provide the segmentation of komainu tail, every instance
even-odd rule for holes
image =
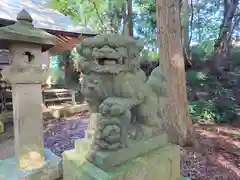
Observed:
[[[155,92],[158,97],[166,97],[167,95],[167,91],[166,93],[167,87],[167,83],[166,78],[163,74],[160,66],[159,66],[155,68],[154,68],[151,73],[146,82],[147,85],[151,87],[154,92]]]
[[[158,115],[159,120],[161,123],[162,128],[165,129],[167,122],[166,116],[168,99],[167,96],[167,83],[166,78],[163,74],[161,68],[161,66],[158,66],[152,71],[146,82],[146,85],[148,85],[156,95],[156,96],[158,100],[157,117]]]

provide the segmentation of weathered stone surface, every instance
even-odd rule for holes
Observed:
[[[77,47],[78,53],[86,59],[81,65],[84,73],[83,93],[93,113],[99,114],[97,118],[90,119],[90,124],[98,124],[93,127],[90,125],[88,129],[88,138],[92,140],[92,146],[94,149],[115,150],[131,146],[129,143],[132,139],[136,139],[140,141],[144,138],[149,135],[142,126],[149,126],[154,132],[151,136],[155,136],[162,133],[162,127],[163,121],[161,115],[162,111],[159,100],[166,95],[165,90],[166,83],[164,78],[161,73],[157,71],[153,71],[151,75],[147,78],[144,73],[140,68],[140,59],[139,55],[143,47],[143,45],[131,38],[117,35],[100,35],[95,37],[83,40]],[[101,139],[97,137],[102,136]]]
[[[41,105],[42,101],[41,90],[41,84],[13,84],[12,87],[13,104],[14,124],[15,153],[19,163],[19,167],[22,169],[32,169],[41,168],[44,164],[44,158],[43,151],[44,147],[43,136],[42,108]]]
[[[63,158],[64,180],[68,180],[72,179],[79,180],[114,180],[180,180],[180,153],[179,149],[175,146],[170,144],[166,146],[147,153],[139,157],[130,160],[119,165],[112,170],[103,171],[103,170],[97,167],[88,161],[78,153],[74,150],[68,151],[64,153]]]
[[[1,135],[4,131],[4,125],[2,121],[0,121],[0,133]]]
[[[64,153],[64,179],[89,180],[95,179],[110,180],[180,180],[180,158],[179,149],[171,144],[167,145],[167,139],[164,135],[162,114],[164,110],[161,105],[166,100],[166,80],[158,69],[154,69],[148,79],[140,68],[140,60],[139,55],[143,47],[139,42],[131,38],[117,35],[100,35],[90,39],[86,39],[77,47],[78,53],[86,59],[81,65],[84,72],[83,89],[83,93],[88,103],[92,113],[85,138],[85,142],[77,141],[74,150]]]
[[[145,153],[147,153],[164,146],[167,144],[167,139],[166,135],[163,134],[163,135],[151,138],[144,141],[137,141],[128,148],[121,149],[116,151],[98,151],[94,152],[94,156],[92,153],[91,156],[91,160],[95,165],[103,170],[108,170],[113,169],[117,166],[124,162],[128,161],[130,159],[136,158],[140,156]],[[78,140],[76,141],[75,142],[75,148],[76,152],[83,155],[83,157],[85,153],[87,159],[89,158],[88,156],[89,154],[87,153],[91,152],[91,149],[89,149],[88,142],[83,140]]]
[[[11,46],[9,50],[11,57],[10,55],[11,64],[3,69],[2,74],[3,75],[5,80],[9,81],[11,84],[24,83],[33,84],[37,83],[41,84],[41,83],[45,82],[48,76],[48,72],[47,70],[42,68],[41,61],[42,58],[41,45],[31,44],[18,43]]]
[[[45,162],[44,166],[40,169],[32,171],[23,171],[19,170],[17,160],[15,157],[4,160],[0,160],[0,179],[5,180],[54,180],[58,178],[62,175],[59,167],[61,166],[61,158],[53,154],[50,150],[46,149],[44,150]]]
[[[188,177],[187,177],[181,176],[181,180],[192,180]]]

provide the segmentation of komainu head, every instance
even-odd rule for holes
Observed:
[[[80,55],[84,57],[87,63],[91,64],[92,70],[94,71],[106,73],[117,73],[123,71],[132,71],[136,70],[140,68],[140,62],[139,55],[143,48],[143,44],[129,37],[122,36],[114,34],[110,35],[99,35],[91,38],[87,38],[82,41],[77,47],[77,51]]]

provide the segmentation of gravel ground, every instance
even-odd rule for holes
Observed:
[[[195,128],[197,134],[197,138],[201,148],[200,149],[186,148],[181,148],[181,174],[189,177],[193,180],[240,180],[240,124],[236,125],[200,125]],[[44,122],[44,145],[53,151],[56,155],[61,156],[62,152],[74,148],[74,140],[83,138],[85,134],[84,132],[87,126],[89,114],[84,113],[80,114],[77,114],[71,117],[58,120],[55,119]],[[14,155],[14,147],[12,125],[8,125],[4,134],[0,136],[0,159],[4,159],[7,157]]]
[[[44,137],[44,143],[45,147],[51,149],[56,155],[61,156],[61,155],[63,151],[73,149],[75,140],[78,139],[84,138],[85,134],[85,129],[87,128],[88,116],[82,114],[78,114],[73,116],[72,117],[59,120],[53,120],[47,121],[45,124]]]

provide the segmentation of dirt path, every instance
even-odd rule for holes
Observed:
[[[193,180],[240,180],[240,124],[228,125],[200,125],[195,128],[198,140],[201,148],[196,150],[191,148],[181,148],[181,174],[189,177]],[[60,120],[51,120],[44,123],[44,135],[45,147],[49,148],[56,154],[60,156],[64,150],[72,149],[73,147],[74,140],[79,139],[84,137],[84,131],[86,128],[89,115],[85,114],[78,114],[71,117]],[[0,159],[4,159],[7,157],[14,155],[14,149],[12,127],[10,124],[6,129],[6,133],[2,136],[0,136]]]
[[[9,123],[5,125],[5,130],[4,135],[3,133],[0,137],[0,160],[5,159],[9,157],[14,156],[14,146],[13,131],[13,127],[12,123]]]
[[[191,180],[239,180],[240,178],[240,124],[235,124],[233,125],[200,125],[195,128],[197,133],[197,138],[200,144],[201,149],[195,150],[191,148],[182,149],[181,164],[181,168],[182,174],[191,178]]]
[[[72,149],[73,147],[74,142],[76,139],[80,139],[84,137],[84,132],[87,126],[88,116],[85,112],[84,114],[77,114],[68,118],[64,118],[59,120],[55,119],[44,122],[44,143],[45,147],[50,149],[56,154],[60,157],[64,150]],[[14,156],[14,148],[13,125],[8,123],[5,127],[5,132],[4,134],[0,136],[0,160],[6,159],[8,157]]]
[[[52,120],[48,121],[45,123],[44,136],[45,147],[51,149],[52,151],[53,152],[59,156],[61,156],[61,155],[63,151],[73,149],[75,140],[83,138],[85,135],[85,130],[87,127],[88,118],[89,116],[85,114],[78,114],[69,118],[65,118],[59,121],[60,120]]]

